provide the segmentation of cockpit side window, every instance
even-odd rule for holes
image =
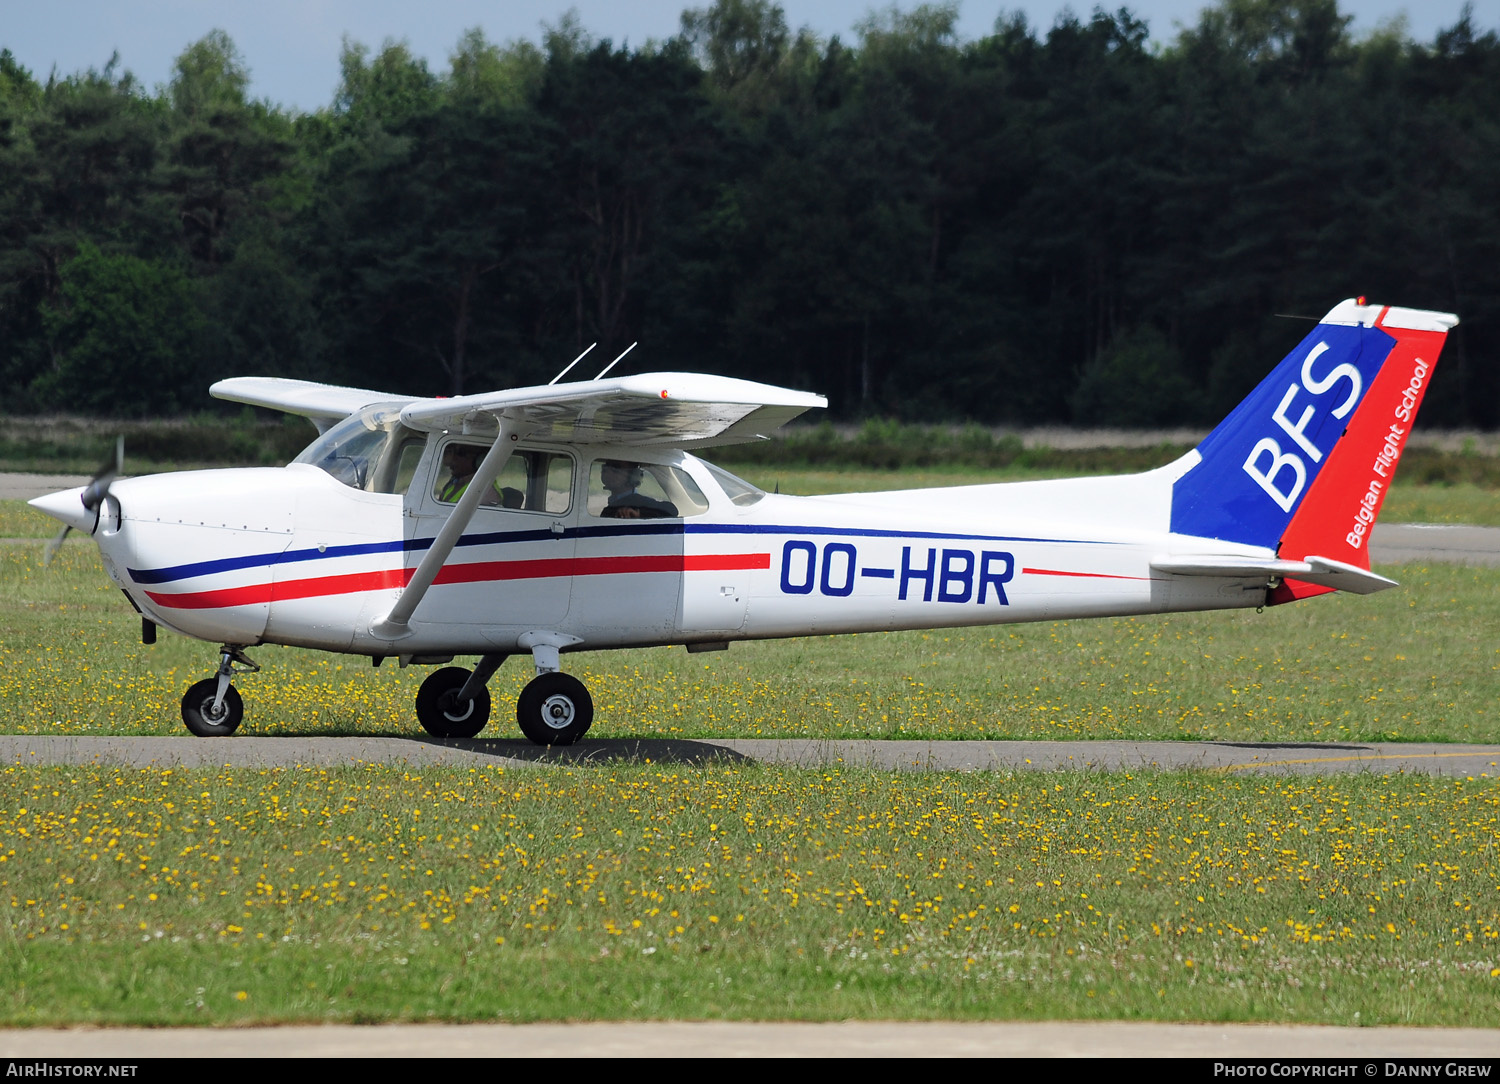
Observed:
[[[708,510],[708,503],[701,490],[686,472],[670,465],[611,459],[595,460],[591,467],[588,508],[591,515],[603,518],[638,519],[682,518],[700,515]]]
[[[480,505],[557,515],[566,514],[571,504],[573,473],[573,459],[564,453],[522,449],[512,453],[488,492],[480,501]],[[467,490],[471,479],[488,450],[487,446],[453,440],[444,447],[433,490],[434,499],[443,503],[456,503]]]

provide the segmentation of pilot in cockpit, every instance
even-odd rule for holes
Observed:
[[[639,463],[616,460],[605,460],[600,465],[600,481],[610,495],[606,504],[599,515],[606,518],[639,519],[671,518],[679,516],[678,508],[670,502],[656,499],[639,492],[638,488],[644,478],[644,470]]]

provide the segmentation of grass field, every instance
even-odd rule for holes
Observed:
[[[621,763],[578,768],[226,770],[0,768],[0,1024],[197,1024],[340,1020],[1071,1018],[1496,1026],[1500,1009],[1500,782],[1372,774],[1329,779],[1196,773],[903,773]],[[689,656],[679,648],[578,656],[573,667],[596,694],[598,736],[1068,737],[1500,741],[1500,570],[1428,565],[1383,570],[1405,586],[1367,598],[1334,596],[1270,610],[737,644],[727,653]],[[213,671],[214,648],[165,635],[154,648],[138,644],[139,619],[104,577],[93,545],[75,540],[43,571],[37,542],[0,546],[0,729],[37,734],[182,734],[176,705],[184,687]],[[241,680],[249,734],[418,733],[410,703],[427,668],[399,670],[289,648],[252,651],[266,670]],[[495,732],[511,735],[510,704],[527,675],[515,660],[495,680]],[[23,506],[1,506],[0,535],[43,538],[51,528]]]
[[[1494,1025],[1500,970],[1496,906],[1500,793],[1494,781],[1365,776],[1334,780],[1171,774],[908,774],[759,768],[666,768],[626,764],[582,769],[193,771],[9,768],[0,773],[0,902],[10,906],[0,957],[0,1021],[10,1024],[651,1018],[1078,1018],[1256,1020],[1350,1024]]]

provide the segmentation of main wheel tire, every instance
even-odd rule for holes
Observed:
[[[456,694],[468,680],[471,672],[461,667],[445,667],[432,673],[422,684],[416,698],[416,712],[423,729],[435,737],[452,738],[470,738],[481,732],[488,720],[491,708],[491,700],[487,689],[481,688],[467,704],[458,704],[455,699]]]
[[[218,678],[209,678],[196,683],[189,688],[182,699],[181,710],[183,720],[189,732],[200,737],[215,737],[231,735],[239,726],[243,717],[243,704],[240,696],[232,685],[227,688],[222,702],[215,711],[214,705],[218,690]]]
[[[581,739],[591,726],[594,712],[591,697],[583,683],[568,674],[557,672],[539,674],[523,690],[517,702],[517,719],[523,734],[535,744],[554,746],[571,745]]]

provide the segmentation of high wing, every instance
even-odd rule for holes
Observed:
[[[753,441],[812,408],[825,408],[828,402],[822,396],[734,378],[681,373],[652,373],[618,378],[547,385],[448,398],[420,398],[283,378],[239,377],[216,382],[209,390],[214,397],[306,416],[321,430],[372,403],[403,404],[401,422],[418,431],[494,429],[497,418],[504,417],[535,438],[570,443],[603,443],[694,448]]]
[[[365,389],[350,388],[294,379],[269,377],[236,377],[218,381],[209,388],[210,394],[217,398],[285,412],[309,418],[321,433],[337,422],[373,403],[401,403],[414,401],[416,397],[392,394]]]
[[[578,444],[665,445],[681,448],[697,448],[756,440],[807,410],[827,407],[822,396],[734,378],[681,373],[651,373],[625,377],[540,386],[444,399],[426,399],[409,403],[401,412],[402,423],[419,430],[490,428],[498,416],[524,427],[531,438]]]
[[[410,619],[477,508],[480,494],[488,490],[512,451],[507,434],[576,444],[657,445],[700,447],[753,440],[812,407],[827,406],[824,397],[732,378],[674,373],[656,373],[410,403],[400,411],[403,424],[418,430],[496,430],[496,441],[477,468],[465,492],[416,569],[396,605],[370,627],[372,634],[395,641],[411,634]],[[555,653],[557,644],[544,648]]]

